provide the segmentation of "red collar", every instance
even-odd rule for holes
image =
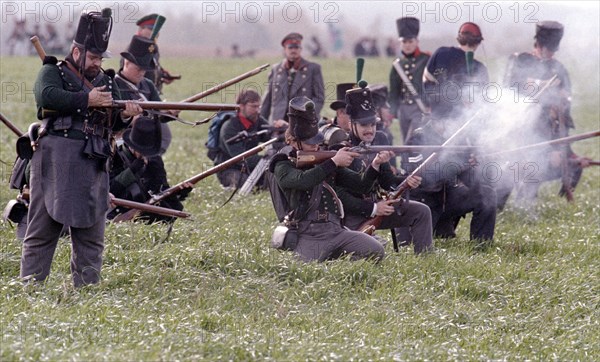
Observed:
[[[420,49],[418,46],[415,51],[411,54],[407,54],[403,52],[401,53],[406,57],[412,57],[417,58],[421,53]]]
[[[290,68],[289,62],[286,58],[284,61],[284,68],[287,69],[294,68],[295,70],[299,70],[300,66],[301,68],[302,58],[298,58],[296,61],[295,60],[293,64]]]
[[[243,126],[245,130],[247,130],[254,125],[254,122],[250,120],[245,117],[239,112],[238,113],[238,117]]]

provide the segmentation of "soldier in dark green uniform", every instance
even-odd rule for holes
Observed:
[[[43,281],[48,277],[54,253],[63,225],[69,225],[72,245],[71,270],[75,287],[96,283],[100,280],[104,239],[105,217],[109,202],[107,162],[110,155],[110,143],[112,128],[125,126],[124,122],[142,111],[139,106],[128,103],[124,112],[112,111],[112,118],[102,107],[110,106],[118,94],[112,80],[101,68],[102,59],[107,48],[112,21],[110,8],[101,12],[82,13],[71,51],[64,61],[57,63],[55,58],[47,57],[36,81],[34,90],[38,111],[38,118],[43,120],[45,135],[37,140],[36,150],[31,161],[31,196],[27,230],[23,246],[20,275],[27,280]]]
[[[143,116],[134,120],[132,126],[126,130],[123,136],[124,143],[117,148],[110,174],[110,192],[116,197],[143,203],[147,202],[152,195],[156,195],[169,188],[165,167],[162,159],[159,155],[161,142],[161,127],[156,119]],[[192,190],[192,185],[187,185],[182,191],[161,201],[158,206],[181,211],[183,207],[182,202]],[[173,222],[175,218],[144,212],[139,218],[150,224],[159,221]],[[107,219],[112,219],[119,214],[130,210],[122,207],[117,207],[107,215]]]
[[[358,154],[350,151],[346,148],[340,149],[333,158],[307,169],[298,169],[292,161],[298,150],[311,151],[318,150],[320,144],[323,140],[323,136],[318,130],[318,121],[314,103],[304,96],[291,99],[288,113],[290,126],[286,132],[286,139],[289,145],[283,148],[271,161],[270,169],[291,208],[294,221],[298,223],[298,241],[294,251],[304,261],[323,261],[340,257],[350,253],[352,259],[369,258],[380,260],[384,257],[384,250],[381,244],[369,235],[343,228],[341,221],[344,216],[344,210],[336,192],[341,186],[352,187],[360,191],[367,192],[372,186],[379,172],[380,165],[388,161],[385,155],[377,156],[362,176],[346,168]]]
[[[120,53],[123,59],[121,68],[115,77],[115,83],[121,95],[122,99],[130,100],[149,101],[161,101],[158,91],[153,82],[144,76],[148,71],[152,71],[155,67],[155,52],[157,49],[155,43],[151,40],[134,34],[128,47],[127,51]],[[172,135],[169,127],[167,121],[171,120],[170,116],[176,116],[180,113],[177,111],[165,111],[164,116],[155,115],[161,120],[161,130],[162,138],[160,151],[160,155],[164,154],[168,148],[172,139]]]
[[[155,49],[152,54],[154,59],[153,68],[146,72],[145,77],[152,81],[160,93],[162,93],[163,84],[171,84],[176,78],[171,75],[160,63],[160,55],[158,47],[156,43],[156,38],[158,38],[158,32],[155,39],[151,39],[155,44]],[[144,16],[137,21],[138,29],[136,35],[149,39],[150,39],[157,21],[157,19],[160,15],[155,13]]]
[[[359,230],[361,224],[371,217],[380,216],[385,216],[379,229],[390,229],[404,227],[409,228],[410,234],[406,241],[414,240],[414,253],[421,253],[433,249],[431,212],[427,206],[419,202],[413,201],[404,201],[401,206],[395,207],[398,200],[382,200],[379,196],[381,189],[388,191],[400,184],[406,177],[396,177],[388,161],[380,165],[376,186],[367,193],[357,191],[353,188],[346,188],[339,194],[346,208],[345,225],[352,230]],[[347,111],[351,119],[351,129],[350,140],[351,146],[368,145],[386,145],[387,141],[385,134],[380,131],[376,131],[377,115],[375,106],[369,88],[350,89],[346,94]],[[365,172],[367,166],[371,164],[375,156],[374,154],[363,154],[353,160],[349,168],[360,173]],[[418,187],[421,181],[420,176],[410,176],[408,182],[412,188]],[[389,159],[394,154],[387,152]]]
[[[515,53],[510,57],[504,81],[505,88],[517,89],[521,97],[531,97],[532,90],[537,91],[556,75],[558,81],[544,92],[534,106],[539,109],[539,116],[519,125],[519,129],[514,131],[515,138],[522,144],[537,143],[568,136],[569,130],[575,127],[570,111],[571,82],[568,72],[562,63],[555,59],[554,55],[558,50],[564,31],[563,25],[555,21],[543,21],[536,24],[534,49],[530,52]],[[570,197],[581,176],[583,168],[589,166],[589,159],[576,155],[568,144],[541,149],[535,150],[528,153],[526,162],[534,162],[540,167],[534,178],[540,182],[519,183],[517,199],[531,201],[536,198],[541,182],[563,177],[563,184],[558,194]],[[503,207],[514,185],[514,181],[505,183],[499,190],[499,208]]]
[[[430,56],[430,53],[420,51],[418,37],[420,24],[418,19],[410,17],[397,18],[397,28],[401,43],[402,54],[397,60],[400,67],[419,94],[422,90],[422,80],[425,67]],[[422,111],[417,104],[415,98],[408,90],[404,82],[400,77],[396,68],[392,67],[389,78],[390,85],[389,100],[392,112],[400,121],[402,136],[404,141],[408,138],[413,130],[421,126]]]

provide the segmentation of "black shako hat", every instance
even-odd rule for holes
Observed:
[[[295,97],[290,100],[288,116],[290,131],[291,135],[298,140],[311,145],[319,144],[323,142],[324,138],[323,134],[319,132],[317,115],[315,111],[315,105],[313,101],[303,95],[302,97]]]
[[[330,108],[335,111],[336,110],[346,107],[345,98],[346,91],[351,89],[354,87],[354,83],[341,83],[336,85],[336,100],[330,104]]]
[[[554,21],[543,21],[536,24],[536,33],[534,38],[537,41],[538,45],[543,46],[547,48],[551,51],[555,51],[559,49],[559,44],[563,36],[564,32],[564,28],[562,24],[558,22]]]
[[[136,35],[135,34],[132,38],[127,51],[120,53],[122,57],[132,62],[137,65],[144,70],[151,70],[155,68],[155,64],[154,57],[156,49],[156,45],[152,40]]]
[[[154,156],[159,154],[160,150],[162,134],[160,121],[153,117],[141,116],[135,120],[130,128],[126,129],[123,135],[123,140],[125,144],[144,156],[149,157]]]
[[[113,11],[109,8],[105,8],[100,12],[95,11],[82,13],[80,19],[73,43],[78,47],[79,47],[96,54],[100,54],[104,57],[108,57],[110,53],[106,53],[113,23],[111,15]]]
[[[401,38],[417,38],[419,33],[420,27],[420,23],[418,19],[413,17],[404,17],[396,20],[398,35]]]
[[[377,122],[377,115],[376,110],[371,93],[371,91],[367,86],[367,82],[363,80],[359,81],[359,88],[352,89],[347,91],[345,96],[346,104],[346,111],[350,117],[351,122],[354,122],[365,125]]]

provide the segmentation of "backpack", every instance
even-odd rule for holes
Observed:
[[[208,150],[207,153],[208,157],[213,161],[221,151],[219,145],[220,147],[219,137],[220,139],[220,131],[223,124],[229,119],[234,116],[235,116],[235,112],[228,111],[224,111],[218,113],[212,120],[208,132],[208,138],[205,144]]]
[[[287,146],[279,151],[271,160],[269,166],[269,170],[265,174],[265,180],[268,187],[275,212],[279,222],[283,222],[284,218],[291,212],[290,207],[285,195],[279,186],[273,173],[275,167],[275,163],[282,160],[287,159],[287,154],[291,151],[291,147]]]

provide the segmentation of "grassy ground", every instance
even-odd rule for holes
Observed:
[[[70,247],[67,239],[60,241],[49,281],[44,286],[24,287],[18,279],[21,246],[8,223],[0,223],[0,300],[1,360],[307,360],[600,360],[600,286],[599,277],[600,171],[596,168],[586,170],[572,205],[557,197],[558,183],[543,186],[536,220],[511,203],[499,216],[494,247],[484,252],[475,252],[468,240],[468,221],[461,222],[456,240],[437,241],[438,253],[416,258],[408,248],[394,254],[388,244],[388,257],[380,264],[342,261],[320,264],[301,264],[289,254],[268,249],[268,241],[276,220],[267,193],[238,198],[219,209],[228,196],[214,177],[202,181],[184,205],[194,216],[193,221],[178,221],[169,240],[165,243],[166,227],[131,224],[108,225],[102,284],[80,290],[72,289],[69,270]],[[177,101],[270,60],[163,60],[170,71],[183,74],[183,80],[165,88],[165,99]],[[35,107],[31,91],[40,60],[32,58],[1,58],[2,81],[1,111],[23,129],[35,119]],[[174,141],[164,160],[172,184],[210,167],[205,155],[206,125],[193,128],[173,123]],[[574,102],[573,112],[581,133],[599,128],[597,95]],[[334,83],[355,80],[351,61],[329,60],[323,63],[330,102],[334,97]],[[364,77],[372,82],[387,82],[389,61],[367,61]],[[2,127],[0,138],[0,159],[10,165],[14,157],[14,135]],[[598,139],[574,145],[577,151],[599,159]],[[6,167],[4,163],[0,200],[4,204],[16,194],[6,186]],[[232,102],[239,88],[210,97],[210,102]],[[265,85],[265,73],[243,83],[247,86]],[[572,74],[575,86],[585,81],[585,72]],[[199,119],[206,115],[184,113],[185,119]]]

